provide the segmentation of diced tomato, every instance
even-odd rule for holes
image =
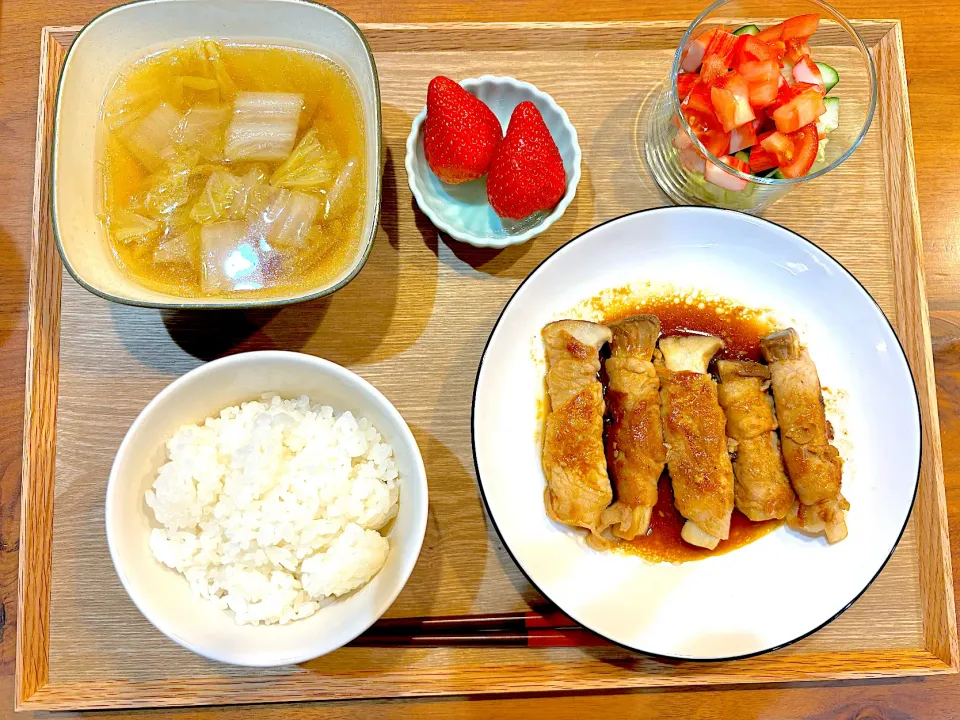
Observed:
[[[778,81],[774,80],[766,83],[750,83],[749,88],[749,101],[755,110],[764,108],[771,104],[776,98],[778,90]]]
[[[762,108],[773,102],[777,94],[781,76],[779,63],[775,60],[767,60],[765,61],[747,61],[740,64],[740,72],[749,83],[749,101],[754,108]]]
[[[761,31],[755,37],[761,41],[767,43],[773,40],[780,40],[782,33],[782,23],[771,26]]]
[[[703,33],[693,40],[689,44],[684,52],[681,62],[681,68],[686,72],[696,72],[700,66],[715,32],[715,30],[711,30]]]
[[[787,178],[800,177],[808,172],[816,160],[819,142],[815,125],[811,124],[791,133],[773,132],[760,137],[760,146],[762,150],[772,156],[779,168],[782,175]],[[770,159],[758,152],[756,159],[756,168],[754,161],[754,153],[751,151],[751,166],[755,171],[759,171],[758,167],[768,163]]]
[[[699,151],[694,148],[687,148],[680,151],[679,158],[681,165],[691,172],[701,174],[705,173],[706,163],[705,157]]]
[[[809,172],[817,157],[819,142],[815,125],[810,124],[787,136],[792,144],[793,148],[791,160],[787,164],[780,163],[780,173],[786,178],[794,178],[801,177]]]
[[[776,157],[771,153],[765,150],[760,144],[755,144],[750,151],[750,165],[751,171],[755,174],[777,167]]]
[[[713,155],[718,157],[729,152],[730,134],[719,130],[698,134],[698,138],[707,150]]]
[[[715,115],[710,92],[710,85],[702,82],[697,82],[688,93],[686,98],[683,102],[681,106],[697,112],[704,113],[712,117]]]
[[[706,83],[710,83],[721,76],[728,71],[728,66],[718,54],[705,56],[700,73],[700,79]]]
[[[778,131],[785,133],[795,132],[806,125],[815,122],[818,117],[827,110],[823,102],[823,94],[820,87],[799,82],[778,93],[776,100],[778,107],[771,113]]]
[[[749,100],[749,87],[745,79],[736,72],[730,72],[716,80],[711,89],[711,98],[717,117],[721,124],[724,131],[729,132],[735,128],[750,122],[756,117]]]
[[[765,43],[759,40],[754,36],[746,34],[739,37],[737,45],[734,51],[734,67],[739,70],[739,66],[745,62],[750,62],[772,60],[777,60],[777,51]]]
[[[746,61],[741,63],[737,72],[749,83],[756,82],[765,82],[776,81],[780,73],[780,66],[776,60],[771,59],[764,61]]]
[[[807,89],[816,87],[805,83],[795,83],[790,86],[782,76],[779,82],[778,91],[776,99],[766,111],[771,115],[775,109],[787,103]]]
[[[781,75],[777,82],[777,91],[773,100],[764,108],[765,112],[772,121],[772,114],[776,109],[790,100],[792,96],[790,93],[791,87]]]
[[[793,162],[794,144],[788,135],[779,131],[775,131],[764,136],[760,143],[763,149],[772,154],[775,158],[778,166],[788,165]]]
[[[757,136],[754,122],[745,124],[742,126],[731,131],[730,136],[730,144],[729,153],[735,153],[751,147],[757,143]]]
[[[786,44],[781,40],[774,40],[767,43],[768,47],[774,52],[778,61],[782,61],[787,51]]]
[[[730,138],[729,133],[724,132],[713,115],[687,109],[684,114],[690,129],[709,152],[718,157],[729,152],[729,146]]]
[[[727,68],[732,67],[734,51],[737,43],[738,37],[722,28],[718,28],[715,32],[710,44],[707,48],[704,58],[705,62],[707,57],[715,55],[719,57]]]
[[[779,65],[776,60],[767,60],[765,61],[746,61],[739,63],[740,73],[748,83],[748,100],[754,108],[763,107],[770,103],[775,98],[777,90],[777,78],[780,74]]]
[[[809,56],[811,51],[805,39],[801,38],[793,38],[786,41],[786,50],[783,58],[785,62],[796,63],[804,56]]]
[[[699,80],[699,75],[695,73],[678,73],[677,82],[678,95],[681,101],[686,98],[693,87]]]
[[[727,171],[722,167],[711,162],[706,164],[704,175],[705,179],[709,182],[725,189],[737,192],[743,191],[747,187],[748,181],[737,177]],[[723,163],[744,173],[749,173],[750,169],[748,164],[730,155],[726,155],[719,158]]]
[[[805,55],[796,63],[792,69],[792,73],[795,81],[807,83],[817,86],[823,92],[825,87],[821,72],[809,55]]]
[[[785,21],[780,24],[781,32],[781,39],[788,41],[793,38],[808,38],[814,34],[818,28],[820,17],[818,13],[796,16]]]

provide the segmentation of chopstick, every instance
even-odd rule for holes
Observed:
[[[558,610],[533,611],[478,615],[394,618],[381,619],[366,632],[351,642],[352,646],[501,646],[524,647],[582,647],[608,645],[606,641],[589,631]]]
[[[522,632],[500,631],[479,632],[474,634],[416,634],[406,635],[365,633],[354,640],[350,645],[356,647],[418,646],[429,647],[458,646],[501,646],[524,647],[580,647],[609,645],[606,641],[589,631],[581,629],[530,629]]]
[[[461,632],[490,630],[511,631],[519,632],[532,629],[580,628],[579,624],[558,610],[550,610],[543,612],[532,610],[515,613],[499,613],[480,615],[466,615],[423,617],[389,618],[379,620],[370,628],[370,632],[382,634],[397,634]]]

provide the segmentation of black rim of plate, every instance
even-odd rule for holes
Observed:
[[[791,234],[816,251],[823,253],[855,283],[874,306],[896,340],[902,358],[906,366],[914,394],[919,432],[919,449],[913,495],[902,526],[889,552],[874,574],[859,592],[824,622],[788,641],[750,653],[717,657],[687,657],[670,655],[639,649],[613,639],[581,622],[583,627],[609,642],[626,650],[663,660],[708,663],[751,658],[787,647],[814,634],[835,620],[854,604],[873,583],[886,566],[899,544],[915,505],[919,484],[923,453],[923,430],[921,408],[915,379],[902,344],[893,326],[874,298],[858,279],[827,251],[801,235],[775,222],[739,211],[695,206],[667,206],[634,211],[612,218],[596,225],[571,239],[552,252],[523,279],[502,308],[484,346],[478,366],[471,406],[471,446],[478,485],[486,513],[511,559],[527,580],[539,594],[566,613],[564,609],[542,590],[519,561],[500,530],[485,493],[478,462],[475,433],[476,422],[476,403],[480,377],[491,341],[507,309],[527,282],[553,257],[594,230],[625,218],[650,212],[693,212],[708,215],[716,213],[747,216],[750,220],[774,226]],[[577,618],[570,614],[570,618],[580,622]]]

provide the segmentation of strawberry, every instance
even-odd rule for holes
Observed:
[[[487,173],[493,159],[495,151],[503,136],[499,121],[489,107],[454,81],[446,77],[438,76],[431,81],[428,87],[424,142],[424,153],[429,166],[441,181],[456,184],[478,179]]]
[[[539,111],[532,102],[526,101],[519,104],[512,113],[505,136],[496,153],[487,180],[487,197],[497,216],[519,220],[539,211],[551,209],[560,201],[566,189],[566,177],[561,155]]]

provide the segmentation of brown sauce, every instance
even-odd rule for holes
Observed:
[[[675,507],[673,492],[669,476],[665,470],[658,483],[658,500],[653,509],[648,533],[631,541],[619,541],[617,547],[621,551],[639,556],[651,561],[679,563],[697,560],[716,555],[721,555],[749,544],[771,532],[783,523],[779,519],[755,523],[750,521],[738,509],[733,511],[728,539],[721,541],[715,549],[709,550],[693,546],[682,540],[681,533],[685,520]]]
[[[724,339],[725,346],[717,357],[760,361],[760,338],[774,330],[764,312],[736,305],[723,300],[692,296],[648,299],[641,303],[633,303],[615,296],[612,301],[608,300],[601,306],[593,305],[601,311],[602,322],[613,322],[636,314],[647,313],[658,316],[661,324],[661,336],[696,334],[714,335]],[[749,544],[779,527],[783,521],[775,520],[753,523],[735,508],[732,516],[729,537],[712,550],[695,547],[682,540],[681,533],[685,520],[675,507],[669,474],[665,470],[658,483],[658,500],[652,512],[650,528],[645,536],[618,543],[618,550],[656,562],[682,563],[726,553]]]
[[[722,300],[693,296],[692,298],[674,297],[648,299],[640,304],[616,299],[603,306],[601,322],[608,323],[634,315],[644,313],[656,315],[661,322],[661,336],[698,334],[719,336],[725,343],[724,349],[718,354],[717,358],[760,361],[760,339],[774,329],[762,311],[747,308]]]

